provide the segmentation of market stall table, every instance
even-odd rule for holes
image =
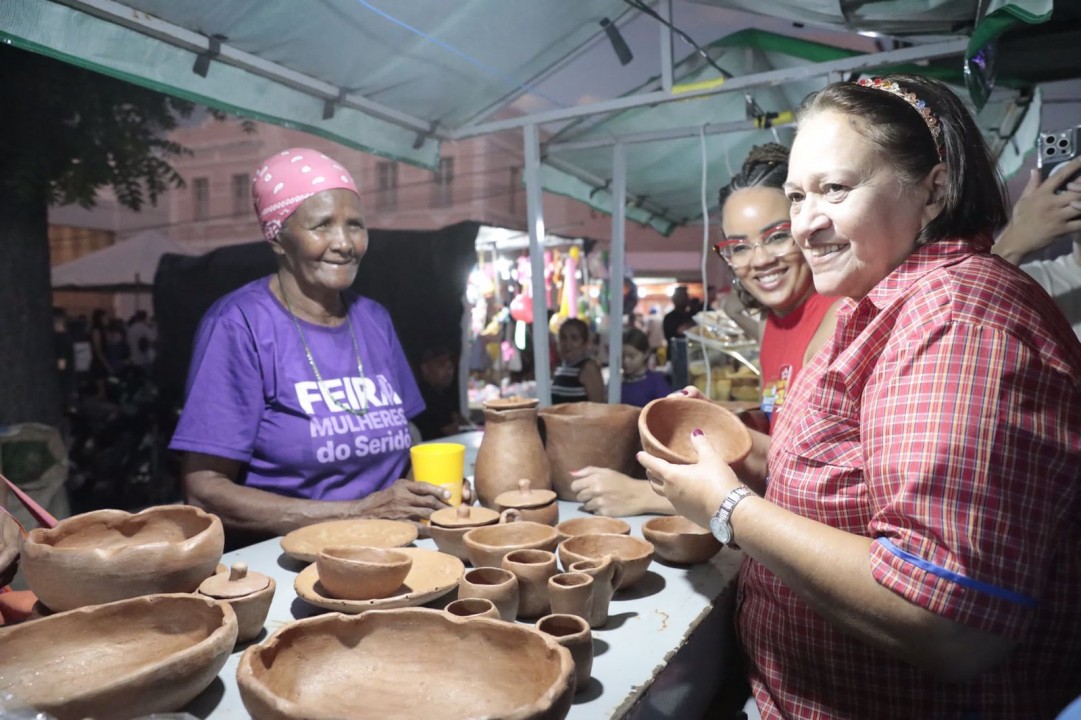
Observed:
[[[684,567],[667,565],[655,560],[644,578],[633,587],[616,594],[610,607],[610,619],[605,628],[594,630],[593,678],[588,686],[578,692],[567,718],[700,718],[719,690],[733,680],[731,614],[735,593],[735,580],[741,558],[740,552],[723,548],[709,563]],[[255,643],[289,622],[325,612],[298,598],[292,586],[297,573],[306,565],[283,554],[278,538],[225,554],[222,563],[246,562],[250,568],[273,577],[278,587],[263,633]],[[224,720],[248,717],[237,688],[235,672],[245,645],[235,649],[216,681],[185,709],[197,717]],[[467,472],[470,476],[482,432],[474,432],[443,439],[467,445]],[[587,516],[576,503],[559,501],[560,519]],[[425,605],[439,609],[457,597],[453,591]],[[641,525],[648,517],[626,518],[635,536],[641,537]],[[417,539],[416,547],[436,549],[430,538]]]

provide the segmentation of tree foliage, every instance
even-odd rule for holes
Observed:
[[[136,211],[154,202],[170,187],[183,187],[183,180],[168,162],[188,151],[168,139],[167,133],[194,110],[189,103],[32,52],[0,43],[0,87],[5,87],[7,100],[0,115],[0,362],[0,425],[25,422],[59,425],[61,411],[51,332],[51,292],[47,212],[49,206],[72,203],[91,208],[100,189],[112,187],[120,204]]]

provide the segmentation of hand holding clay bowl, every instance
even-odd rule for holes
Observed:
[[[573,518],[560,522],[556,527],[562,541],[574,536],[592,534],[618,534],[629,535],[631,530],[630,525],[622,519],[603,516],[590,516]]]
[[[574,666],[571,654],[554,639],[528,626],[486,618],[460,618],[438,610],[410,608],[389,610],[371,610],[355,616],[333,613],[289,623],[260,644],[249,647],[238,662],[237,682],[244,707],[255,720],[282,720],[296,718],[412,719],[441,718],[564,718],[569,710],[574,688]]]
[[[554,551],[558,542],[559,536],[555,528],[551,526],[529,521],[519,521],[509,523],[476,528],[467,532],[463,538],[471,563],[476,567],[500,567],[504,556],[512,551],[522,549],[534,549]]]
[[[38,528],[30,531],[23,544],[21,565],[30,588],[45,606],[56,612],[150,594],[195,592],[203,580],[213,574],[223,552],[224,534],[220,519],[192,506],[171,505],[154,507],[135,514],[117,510],[101,510],[73,516],[63,520],[51,529]]]
[[[732,463],[741,460],[751,451],[751,438],[749,430],[735,414],[721,406],[708,400],[676,396],[660,398],[652,401],[643,408],[638,420],[638,426],[643,449],[647,452],[671,463],[684,464],[694,464],[699,460],[691,441],[691,433],[696,429],[702,430],[706,437],[718,450],[727,463]]]
[[[685,517],[678,515],[651,518],[642,525],[642,535],[654,545],[656,555],[663,560],[675,564],[692,564],[706,562],[722,548],[721,544],[708,529],[703,528]]]
[[[319,552],[316,562],[320,585],[334,598],[349,600],[368,600],[387,597],[398,591],[412,566],[412,558],[407,554],[395,549],[359,546],[328,546]]]
[[[558,554],[562,567],[568,571],[573,563],[590,559],[601,559],[606,555],[611,555],[623,566],[623,576],[617,589],[623,589],[629,587],[642,578],[651,562],[654,554],[654,547],[650,542],[633,536],[616,534],[595,534],[571,537],[560,544],[558,548]]]

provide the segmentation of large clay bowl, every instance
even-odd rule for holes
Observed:
[[[177,594],[146,596],[64,612],[0,630],[0,694],[9,693],[36,710],[64,720],[90,717],[103,720],[177,711],[210,685],[226,662],[237,637],[237,619],[229,605],[195,595]]]
[[[316,563],[320,583],[333,597],[351,600],[368,600],[386,597],[398,591],[411,568],[413,560],[411,556],[399,550],[392,549],[360,546],[327,546],[320,551]]]
[[[568,712],[574,689],[572,656],[553,639],[529,627],[487,618],[459,618],[434,609],[372,610],[356,616],[330,614],[291,623],[243,653],[238,666],[237,681],[245,708],[255,720],[291,720],[299,718],[335,718],[416,720],[471,718],[563,718]]]
[[[728,463],[744,459],[751,449],[751,437],[748,428],[734,413],[708,400],[682,397],[666,397],[653,400],[644,407],[638,419],[638,427],[643,449],[671,463],[686,464],[696,463],[698,458],[691,441],[691,432],[700,428]]]
[[[562,567],[567,571],[574,562],[592,559],[601,559],[610,553],[622,566],[624,570],[622,579],[617,589],[628,588],[643,577],[652,560],[654,553],[654,546],[646,540],[632,536],[615,534],[577,535],[564,541],[558,546],[558,555]]]
[[[588,516],[572,518],[561,522],[556,526],[561,541],[573,536],[591,534],[621,534],[628,535],[632,527],[624,520],[617,518],[602,516]]]
[[[74,516],[61,521],[52,529],[38,528],[30,532],[23,544],[21,566],[30,588],[47,607],[56,612],[149,594],[195,592],[203,580],[213,574],[223,552],[224,534],[220,519],[192,506],[171,505],[154,507],[135,514],[117,510],[101,510]]]
[[[654,545],[656,556],[667,562],[678,564],[694,564],[708,561],[722,548],[721,544],[709,531],[683,516],[677,515],[651,518],[642,525],[642,536]]]
[[[548,458],[552,488],[562,500],[575,500],[576,496],[570,487],[574,479],[569,472],[589,466],[609,468],[633,477],[643,477],[643,472],[635,457],[640,445],[637,421],[641,409],[632,405],[583,402],[561,404],[540,409],[538,413],[544,428],[546,453]]]
[[[503,557],[509,552],[520,549],[535,549],[555,551],[560,536],[554,527],[530,521],[515,522],[475,528],[466,533],[463,538],[470,561],[474,567],[501,567]]]

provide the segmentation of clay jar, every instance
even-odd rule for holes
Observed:
[[[747,426],[733,413],[720,405],[704,399],[680,397],[666,397],[651,401],[642,410],[637,423],[643,448],[647,452],[675,464],[694,464],[698,459],[691,440],[691,433],[696,429],[701,429],[707,438],[718,450],[726,462],[732,463],[745,458],[751,448],[751,437]]]
[[[568,572],[554,575],[548,581],[548,589],[551,612],[555,614],[575,615],[589,621],[592,610],[592,591],[593,579],[590,575],[583,573]]]
[[[517,490],[504,492],[498,495],[495,500],[495,508],[500,511],[511,510],[518,510],[522,520],[555,526],[558,522],[559,517],[556,493],[552,490],[542,489],[533,489],[531,481],[527,479],[519,479]]]
[[[644,477],[644,472],[634,456],[641,446],[637,424],[640,408],[631,405],[584,402],[562,404],[541,409],[539,413],[545,436],[545,447],[550,467],[551,488],[564,500],[576,500],[575,494],[569,489],[574,478],[569,473],[589,466],[609,468],[632,477]]]
[[[550,614],[538,620],[535,626],[538,630],[552,637],[558,643],[570,651],[575,667],[575,693],[580,691],[590,682],[593,659],[593,649],[592,634],[588,623],[580,617],[574,615],[558,614]]]
[[[471,617],[486,617],[496,619],[502,619],[500,614],[494,603],[491,600],[483,598],[460,598],[451,602],[444,608],[444,612],[456,617],[466,618]]]
[[[468,562],[468,553],[463,540],[465,533],[474,528],[486,526],[517,519],[517,514],[507,514],[502,517],[498,511],[483,507],[462,504],[457,506],[445,508],[433,512],[429,518],[429,533],[439,550]]]
[[[623,580],[623,565],[612,555],[606,555],[600,558],[592,558],[571,563],[568,572],[586,574],[593,577],[591,610],[589,618],[590,628],[602,628],[607,624],[609,608],[613,594]]]
[[[399,590],[412,565],[412,558],[399,550],[359,546],[329,546],[320,551],[316,561],[319,582],[326,591],[335,598],[350,600],[367,600],[387,597]]]
[[[517,617],[521,619],[537,618],[550,612],[550,602],[548,592],[548,579],[558,573],[555,553],[543,550],[516,550],[506,555],[502,561],[502,567],[517,576],[519,589],[519,605]]]
[[[501,619],[513,622],[517,617],[519,601],[519,592],[517,576],[510,571],[502,568],[484,567],[470,570],[463,575],[458,587],[458,599],[478,598],[490,600],[495,606]]]
[[[474,468],[474,488],[481,504],[487,507],[495,507],[496,496],[504,492],[516,489],[519,477],[528,479],[534,489],[550,489],[549,463],[538,428],[537,399],[508,398],[488,401],[485,405],[485,425]]]
[[[244,643],[256,638],[262,630],[276,589],[275,580],[263,574],[249,571],[246,563],[238,562],[229,569],[204,580],[198,590],[200,594],[225,602],[233,608],[237,618],[238,627],[237,644]]]
[[[501,567],[503,557],[511,551],[523,549],[538,549],[554,551],[558,543],[559,536],[554,527],[527,521],[521,521],[471,529],[463,537],[471,563],[476,567]]]

